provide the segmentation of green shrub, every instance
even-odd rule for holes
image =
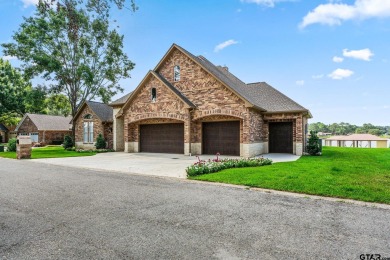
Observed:
[[[96,140],[96,145],[95,143],[96,149],[105,149],[106,147],[106,142],[103,137],[102,134],[99,134]]]
[[[204,161],[200,160],[193,165],[186,168],[187,176],[196,176],[204,174],[213,173],[226,169],[232,168],[255,167],[267,165],[272,165],[272,160],[265,158],[243,158],[241,159],[232,159],[212,160]]]
[[[307,152],[311,155],[321,155],[322,149],[321,139],[319,139],[316,132],[314,131],[310,131],[310,137],[308,141],[307,150]]]
[[[63,148],[67,150],[73,147],[73,141],[71,136],[67,135],[64,138],[63,147],[65,147]]]
[[[16,148],[17,140],[16,138],[11,138],[8,142],[7,147],[7,151],[12,152],[16,152]]]

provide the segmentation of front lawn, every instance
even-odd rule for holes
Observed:
[[[193,177],[191,179],[216,182],[235,184],[279,190],[310,194],[325,196],[354,199],[371,202],[376,202],[390,204],[390,149],[347,148],[333,147],[323,147],[323,156],[302,156],[299,160],[292,162],[276,163],[272,165],[260,167],[233,169],[224,170],[220,172]]]
[[[67,151],[61,146],[46,146],[48,147],[33,148],[32,151],[32,159],[49,158],[53,158],[72,157],[87,156],[91,156],[96,154],[96,152],[85,152],[81,153],[74,151]],[[0,152],[0,157],[7,158],[16,159],[16,152]]]

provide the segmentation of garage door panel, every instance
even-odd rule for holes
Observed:
[[[144,125],[140,125],[140,152],[166,153],[184,153],[184,124],[178,124],[158,124]]]
[[[214,154],[219,153],[223,155],[235,155],[239,156],[240,152],[240,121],[229,121],[227,122],[213,122],[203,123],[203,154]]]
[[[293,153],[293,126],[292,122],[279,122],[277,123],[269,123],[269,152],[272,153]]]

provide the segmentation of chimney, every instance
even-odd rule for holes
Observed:
[[[227,71],[229,71],[229,68],[225,65],[221,67]]]

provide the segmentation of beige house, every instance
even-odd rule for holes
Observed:
[[[117,151],[192,154],[212,154],[237,155],[248,157],[270,152],[277,153],[289,153],[301,155],[306,144],[305,135],[307,127],[307,119],[311,117],[310,111],[264,82],[246,84],[231,73],[227,67],[216,66],[202,56],[196,56],[174,43],[153,70],[149,71],[133,92],[110,104],[113,109],[113,148]]]
[[[361,147],[372,148],[374,142],[376,148],[387,148],[388,146],[387,147],[388,140],[371,134],[351,134],[353,135],[343,136],[333,136],[324,140],[325,144],[325,146],[332,146],[334,142],[335,143],[337,147],[348,147],[347,143],[351,145],[348,146],[355,147]]]

